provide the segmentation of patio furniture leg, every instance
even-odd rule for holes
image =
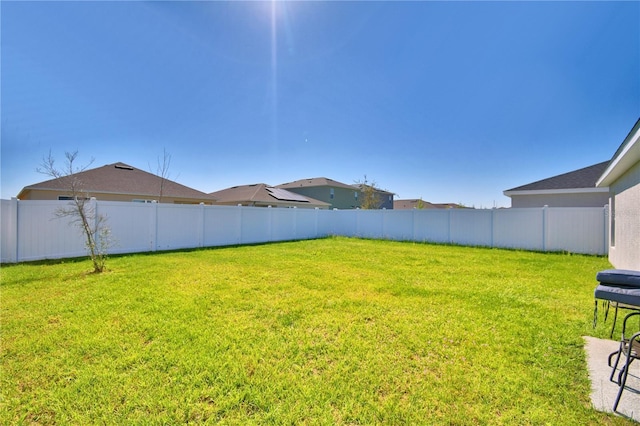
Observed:
[[[614,320],[613,318],[612,328],[610,334],[610,338],[612,337],[614,332],[617,319],[618,309],[618,304],[616,301],[615,305]],[[606,320],[606,313],[605,315],[605,322]],[[608,309],[607,307],[607,311],[608,313]]]
[[[611,353],[608,358],[608,366],[612,368],[612,369],[609,381],[619,384],[619,375],[618,377],[618,381],[614,381],[614,377],[622,352],[623,354],[623,347],[624,343],[621,343],[621,344],[620,348],[616,351]],[[616,355],[616,359],[614,364],[610,363],[614,355]]]
[[[625,316],[623,323],[621,340],[619,349],[608,356],[608,364],[612,369],[610,377],[610,381],[616,383],[619,387],[617,396],[613,406],[613,411],[616,412],[620,399],[625,388],[630,367],[634,360],[640,358],[640,331],[633,334],[630,338],[626,338],[627,322],[631,317],[640,316],[640,311],[636,311]],[[621,359],[623,359],[624,363],[615,380],[614,377]],[[612,365],[612,359],[615,354],[616,358]]]
[[[633,361],[639,357],[640,355],[637,351],[640,349],[640,333],[636,333],[629,339],[628,346],[626,350],[626,360],[625,364],[622,368],[618,376],[618,380],[619,388],[617,396],[613,406],[613,411],[616,411],[626,384],[627,379],[629,370],[631,365]]]

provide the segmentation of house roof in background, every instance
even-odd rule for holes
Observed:
[[[598,187],[608,186],[617,179],[637,162],[640,161],[640,118],[634,126],[622,143],[614,155],[608,166],[599,178],[596,184]]]
[[[513,195],[523,195],[519,192],[527,193],[534,192],[543,192],[567,190],[592,190],[597,193],[596,183],[609,164],[609,160],[597,164],[566,173],[555,176],[517,187],[504,191],[504,194],[508,196]]]
[[[278,187],[272,187],[262,183],[248,185],[236,186],[211,193],[218,203],[240,204],[245,203],[253,205],[277,205],[328,208],[330,204],[294,193]]]
[[[375,192],[383,194],[395,195],[393,192],[378,188],[374,186],[373,188]],[[356,189],[363,191],[364,190],[365,184],[354,184],[350,186],[353,188]],[[365,186],[370,186],[371,185],[367,185]]]
[[[216,201],[210,195],[167,179],[163,182],[160,176],[141,170],[121,162],[83,171],[72,175],[79,181],[83,191],[90,194],[95,193],[123,194],[145,196],[159,198],[162,183],[162,196],[167,197],[194,200],[203,200]],[[33,190],[67,191],[68,187],[65,183],[65,178],[57,178],[37,183],[23,188],[18,197],[26,191]]]
[[[425,209],[439,209],[462,208],[466,208],[456,203],[433,203],[426,201],[418,199],[404,199],[402,200],[394,200],[394,210],[411,209],[416,209],[420,208]]]
[[[276,187],[285,189],[289,188],[312,187],[332,187],[349,189],[353,190],[355,188],[351,185],[345,184],[328,178],[322,177],[315,177],[317,178],[302,179],[291,182],[278,185]]]

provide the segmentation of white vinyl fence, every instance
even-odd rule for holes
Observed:
[[[469,209],[423,210],[324,210],[166,204],[93,201],[99,214],[105,216],[115,243],[110,250],[110,254],[142,252],[308,239],[334,235],[508,248],[542,251],[562,251],[602,255],[608,252],[608,208],[542,208],[481,210]],[[0,258],[2,263],[85,256],[86,252],[82,236],[78,229],[69,224],[69,218],[56,218],[55,211],[67,205],[68,201],[21,201],[1,199],[0,220],[1,245]]]

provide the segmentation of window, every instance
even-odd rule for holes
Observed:
[[[358,191],[354,191],[354,194],[355,200],[358,200]]]
[[[333,199],[334,197],[334,188],[330,188],[330,199]]]
[[[71,201],[75,199],[82,199],[86,201],[87,201],[91,198],[86,197],[80,198],[81,197],[65,196],[58,196],[58,200],[65,201]]]
[[[142,199],[133,199],[132,202],[143,203],[152,203],[156,200]]]

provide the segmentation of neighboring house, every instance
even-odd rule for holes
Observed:
[[[85,197],[94,197],[99,200],[111,201],[156,202],[180,204],[212,204],[215,200],[210,195],[134,167],[120,162],[79,172],[67,177],[49,180],[24,187],[16,198],[23,200],[64,200],[70,198],[69,185],[65,183],[65,179],[74,178]]]
[[[402,210],[403,209],[442,209],[463,208],[467,208],[463,206],[455,203],[432,203],[425,201],[421,199],[407,199],[403,200],[394,200],[394,209]]]
[[[599,188],[609,188],[610,228],[609,261],[618,269],[640,270],[640,118],[620,146],[596,183]]]
[[[605,187],[596,187],[596,182],[610,163],[607,161],[584,168],[545,179],[504,191],[504,195],[511,197],[511,208],[518,208],[542,207],[546,205],[550,207],[602,207],[608,204],[609,190]]]
[[[237,205],[261,207],[311,208],[328,209],[330,205],[327,203],[279,188],[260,183],[250,185],[236,186],[211,193],[210,195],[216,199],[216,204],[231,205]]]
[[[353,187],[360,191],[359,202],[360,202],[359,206],[363,205],[366,194],[367,188],[371,189],[376,200],[374,208],[379,209],[394,209],[394,193],[377,188],[368,185],[362,184],[354,184]]]
[[[317,178],[305,179],[279,185],[277,187],[308,197],[324,202],[329,204],[331,209],[354,209],[359,207],[361,194],[359,190],[353,186],[322,177]]]

